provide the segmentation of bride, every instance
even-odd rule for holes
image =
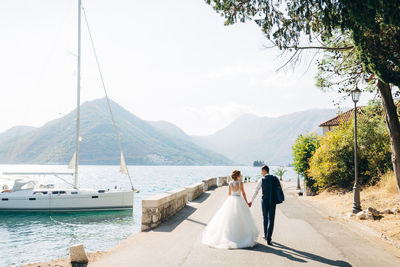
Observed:
[[[237,248],[254,247],[258,234],[258,229],[249,208],[242,180],[241,181],[242,176],[239,170],[234,170],[231,175],[232,180],[229,184],[229,196],[208,224],[204,232],[202,241],[203,243],[212,247],[230,249]]]

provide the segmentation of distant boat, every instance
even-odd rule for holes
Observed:
[[[76,170],[73,172],[10,172],[2,174],[14,178],[14,186],[10,189],[4,185],[0,195],[0,211],[26,212],[42,212],[46,211],[55,212],[75,212],[98,211],[123,210],[128,210],[132,209],[135,190],[132,183],[123,153],[119,136],[113,116],[109,100],[105,90],[108,105],[113,124],[115,128],[121,153],[120,167],[120,171],[128,176],[131,186],[131,191],[111,190],[80,189],[78,181],[79,175],[79,144],[81,140],[80,133],[80,90],[81,68],[81,19],[82,5],[81,0],[78,0],[78,43],[77,66],[77,109],[76,132],[76,150],[68,167]],[[62,176],[74,176],[74,181],[71,188],[55,188],[53,184],[42,185],[37,183],[32,177],[50,175],[58,178],[68,183]]]

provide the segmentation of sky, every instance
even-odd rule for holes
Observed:
[[[280,56],[279,50],[264,48],[267,43],[256,23],[251,22],[224,27],[224,19],[202,0],[139,1],[135,0],[83,0],[110,98],[140,118],[147,120],[166,120],[182,128],[186,133],[194,135],[209,135],[225,127],[233,120],[243,114],[250,113],[262,116],[278,116],[312,108],[335,108],[333,103],[339,101],[342,106],[352,106],[351,99],[342,100],[343,95],[322,92],[315,85],[316,68],[312,63],[308,69],[311,58],[307,58],[295,68],[287,68],[283,71],[275,71],[289,58]],[[77,38],[77,0],[1,0],[0,8],[0,132],[16,125],[40,126],[69,112],[76,107],[76,62]],[[104,96],[85,24],[82,26],[82,102],[99,98]],[[361,105],[373,96],[362,95]]]

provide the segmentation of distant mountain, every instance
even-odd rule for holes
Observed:
[[[12,142],[14,139],[19,138],[27,134],[32,132],[38,128],[27,126],[16,126],[14,127],[13,127],[0,134],[0,143],[5,142]]]
[[[147,122],[130,113],[115,102],[111,102],[114,115],[121,133],[121,138],[127,164],[160,165],[228,165],[234,163],[224,156],[201,147],[191,142],[184,132],[175,128],[167,122]],[[0,134],[0,163],[25,163],[48,164],[67,164],[72,157],[75,147],[75,110],[67,115],[59,119],[51,121],[39,128],[20,126],[12,128]],[[105,100],[107,99],[103,98],[84,103],[81,107],[81,131],[82,141],[80,145],[80,160],[82,164],[119,164],[119,148]]]
[[[114,115],[117,121],[126,158],[128,164],[155,165],[230,165],[234,163],[251,164],[256,160],[262,160],[271,165],[284,165],[292,162],[291,147],[299,134],[317,131],[321,132],[318,125],[336,115],[337,111],[332,109],[316,109],[299,112],[275,118],[258,116],[249,114],[240,116],[225,128],[209,136],[190,136],[174,124],[164,121],[144,121],[129,112],[116,103],[111,102]],[[16,126],[0,134],[0,163],[18,163],[67,164],[71,158],[75,148],[75,110],[60,119],[51,121],[39,128],[23,126]],[[81,135],[83,139],[80,147],[80,159],[82,164],[119,164],[119,150],[117,141],[108,111],[105,98],[84,103],[81,107]]]
[[[191,137],[184,132],[184,131],[174,124],[166,121],[147,121],[148,123],[158,130],[171,137],[176,138],[182,139],[187,141],[191,141]]]
[[[319,131],[318,125],[335,116],[337,111],[333,109],[315,109],[294,113],[276,118],[266,117],[261,117],[254,115],[244,115],[238,118],[225,128],[209,136],[196,136],[192,137],[193,142],[201,146],[211,149],[228,157],[236,162],[247,164],[251,164],[256,160],[264,160],[267,164],[276,165],[284,165],[292,162],[291,148],[298,135],[310,132]]]

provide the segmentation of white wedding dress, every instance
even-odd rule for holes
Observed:
[[[241,181],[234,181],[229,184],[233,193],[226,200],[221,207],[216,213],[207,226],[203,234],[202,243],[215,248],[222,248],[229,249],[238,248],[253,247],[259,233],[256,223],[247,204],[241,194],[240,185]]]

